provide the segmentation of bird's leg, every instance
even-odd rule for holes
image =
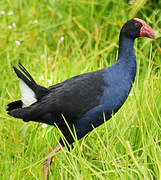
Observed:
[[[58,145],[57,146],[51,153],[47,155],[47,159],[45,161],[45,165],[43,169],[43,175],[42,179],[45,180],[49,179],[48,178],[49,172],[49,165],[50,165],[55,154],[61,150],[62,146],[60,144]]]

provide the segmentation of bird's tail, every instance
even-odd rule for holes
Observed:
[[[33,78],[32,77],[29,73],[20,62],[19,65],[20,70],[19,70],[15,67],[13,67],[13,68],[15,72],[19,78],[21,80],[34,91],[36,85],[37,85]]]
[[[49,92],[49,90],[48,89],[37,84],[29,73],[20,62],[19,65],[20,70],[15,67],[13,67],[15,72],[19,78],[20,80],[20,88],[22,99],[22,107],[26,107],[31,105],[32,104],[36,102]]]

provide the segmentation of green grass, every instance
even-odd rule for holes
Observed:
[[[129,19],[133,17],[138,17],[145,20],[154,30],[157,37],[156,41],[145,38],[137,39],[135,43],[135,50],[137,58],[137,75],[135,83],[129,97],[119,112],[109,121],[91,132],[87,137],[76,143],[74,148],[70,153],[65,149],[56,155],[50,170],[50,179],[76,179],[80,180],[107,179],[112,180],[127,179],[153,179],[157,180],[161,179],[161,68],[161,2],[155,3],[153,1],[137,0],[135,4],[129,5],[127,1],[103,0],[46,0],[42,1],[2,0],[0,3],[0,63],[0,95],[0,179],[4,180],[13,179],[20,180],[41,179],[43,165],[43,161],[46,155],[54,149],[60,137],[59,132],[56,128],[49,126],[42,128],[42,125],[33,122],[25,123],[22,120],[13,118],[7,115],[5,110],[7,103],[20,98],[19,82],[13,71],[12,66],[17,65],[19,61],[29,70],[37,82],[42,85],[47,86],[51,85],[49,79],[55,84],[75,75],[99,69],[114,63],[117,57],[118,49],[118,39],[121,26]],[[16,45],[16,40],[20,42],[20,46]],[[96,161],[91,160],[95,157],[99,159]],[[65,37],[63,41],[59,41],[61,37]],[[44,81],[39,77],[44,76]],[[7,15],[12,11],[13,15]],[[13,27],[14,22],[17,27]],[[11,30],[9,25],[13,25]],[[2,11],[5,11],[4,16]]]

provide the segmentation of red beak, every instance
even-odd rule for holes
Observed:
[[[140,30],[140,37],[147,37],[152,39],[156,39],[154,31],[152,30],[150,26],[149,26],[142,20],[138,18],[134,18],[134,19],[142,24],[142,26]]]
[[[153,39],[156,39],[154,31],[151,29],[151,27],[146,24],[144,24],[141,28],[140,33],[140,37],[143,37],[141,36],[146,37]]]

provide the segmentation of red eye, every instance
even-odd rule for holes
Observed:
[[[136,23],[133,25],[137,28],[139,25],[139,23]]]

